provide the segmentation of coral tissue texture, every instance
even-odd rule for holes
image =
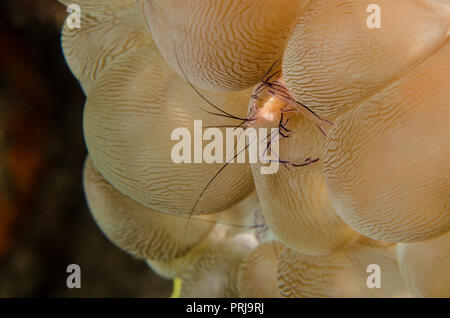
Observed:
[[[449,297],[450,239],[450,143],[450,52],[449,31],[450,3],[436,0],[379,0],[374,8],[371,1],[257,0],[116,0],[112,1],[60,0],[66,5],[77,3],[81,9],[81,28],[70,29],[66,23],[62,32],[62,45],[67,63],[88,97],[84,110],[84,133],[89,155],[85,165],[84,184],[89,207],[99,227],[115,245],[144,260],[159,275],[181,281],[181,297]],[[277,129],[279,151],[266,150],[277,157],[279,168],[274,174],[260,174],[265,162],[232,164],[214,163],[175,163],[171,157],[173,130],[184,127],[193,135],[195,119],[223,134],[229,127]]]

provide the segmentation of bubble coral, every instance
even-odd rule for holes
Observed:
[[[182,282],[180,296],[237,297],[448,297],[449,239],[450,218],[449,199],[450,183],[448,129],[450,86],[449,2],[434,0],[380,0],[381,28],[370,28],[367,24],[369,0],[354,1],[252,0],[239,1],[133,0],[96,1],[70,0],[82,7],[81,29],[62,28],[62,45],[67,62],[87,96],[84,118],[84,133],[89,154],[84,177],[86,196],[94,218],[113,243],[147,262],[160,275]],[[171,130],[180,127],[191,129],[196,118],[223,131],[225,126],[243,125],[248,128],[277,128],[280,136],[279,153],[280,170],[272,175],[259,174],[261,163],[228,165],[175,163],[170,160]],[[367,267],[373,263],[381,268],[381,288],[369,289]],[[218,116],[201,108],[213,105],[220,105]]]

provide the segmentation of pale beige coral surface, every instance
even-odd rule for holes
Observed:
[[[90,1],[74,0],[84,11],[80,30],[63,30],[62,42],[68,65],[81,83],[87,96],[84,119],[85,137],[90,156],[85,179],[87,197],[94,217],[107,236],[118,246],[145,259],[154,270],[166,277],[184,279],[181,296],[336,297],[448,297],[448,255],[450,219],[449,120],[450,116],[449,4],[434,0],[380,1],[382,27],[378,30],[366,26],[368,1],[274,1],[189,1],[167,0]],[[177,164],[171,161],[171,132],[178,127],[192,129],[194,120],[201,119],[209,126],[240,125],[238,120],[210,114],[201,109],[212,109],[199,93],[228,113],[238,117],[255,116],[245,127],[276,128],[289,136],[280,137],[280,169],[273,175],[260,175],[260,164],[232,164],[223,169],[221,164]],[[381,269],[381,289],[368,288],[366,267],[376,263]],[[234,207],[255,189],[257,195],[238,208]],[[248,223],[253,215],[265,216],[264,224]],[[438,261],[434,263],[419,252],[423,248]],[[205,223],[189,217],[209,213]],[[266,95],[256,91],[262,81]],[[208,182],[220,171],[209,187]],[[242,209],[250,216],[243,218]],[[182,231],[186,239],[178,239]]]

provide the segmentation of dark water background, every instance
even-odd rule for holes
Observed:
[[[82,188],[82,168],[86,153],[82,132],[82,117],[84,97],[78,83],[71,74],[65,63],[60,46],[60,30],[67,13],[64,6],[53,0],[1,0],[0,5],[0,297],[167,297],[171,291],[171,282],[156,276],[144,263],[119,250],[104,237],[96,226],[88,211]],[[67,289],[66,284],[66,267],[73,263],[81,266],[82,289]]]

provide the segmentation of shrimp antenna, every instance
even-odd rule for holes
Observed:
[[[177,54],[177,63],[180,70],[183,76],[183,77],[188,83],[193,90],[207,103],[215,109],[223,114],[224,115],[220,115],[220,116],[238,120],[242,120],[244,121],[248,119],[238,117],[231,114],[218,107],[215,105],[204,96],[188,79],[180,63]],[[219,114],[213,113],[209,113],[212,114],[217,115]]]
[[[227,166],[237,157],[248,148],[255,139],[252,140],[252,141],[248,143],[245,147],[230,159],[217,171],[211,179],[206,185],[201,192],[196,201],[192,209],[191,210],[190,215],[186,224],[185,231],[191,218],[200,200],[203,196],[206,191],[212,183]]]

